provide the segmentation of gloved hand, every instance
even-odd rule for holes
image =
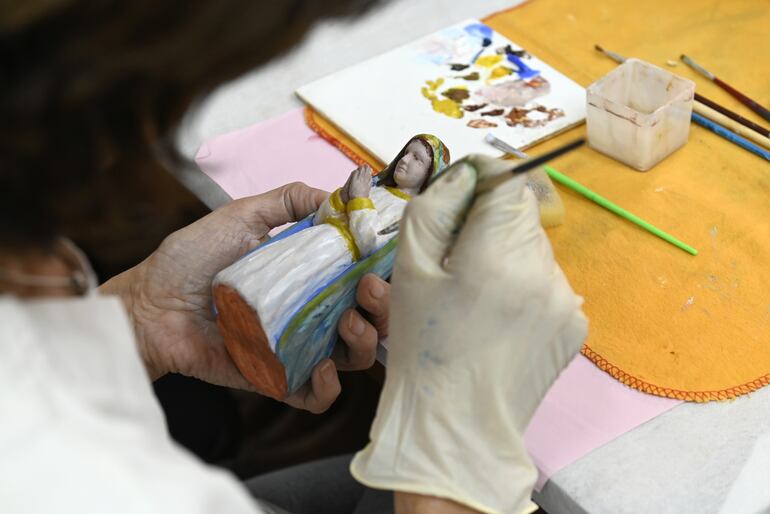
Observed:
[[[455,164],[423,194],[410,202],[401,225],[399,246],[392,282],[387,375],[369,445],[355,457],[350,470],[359,481],[373,487],[447,498],[482,512],[522,513],[537,509],[529,500],[537,472],[525,449],[522,434],[545,392],[579,349],[587,334],[587,321],[581,310],[582,299],[575,294],[554,259],[549,241],[540,225],[536,201],[525,185],[526,176],[518,177],[474,198],[476,181],[510,168],[510,163],[481,156],[472,156]]]

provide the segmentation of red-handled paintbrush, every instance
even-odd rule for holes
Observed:
[[[681,57],[682,61],[699,73],[703,75],[715,83],[765,119],[766,120],[770,121],[770,110],[769,110],[739,91],[734,88],[704,68],[699,65],[686,55],[682,54]]]

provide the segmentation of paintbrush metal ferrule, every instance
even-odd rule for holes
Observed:
[[[511,154],[523,159],[528,158],[528,155],[505,142],[490,133],[487,133],[484,139],[486,143],[487,143],[499,150],[509,154]]]
[[[380,235],[386,235],[397,231],[399,228],[400,221],[396,221],[378,232],[377,234]]]
[[[626,58],[617,53],[607,50],[595,43],[595,49],[603,54],[608,57],[621,64],[625,62]]]
[[[713,81],[715,78],[715,76],[707,70],[698,64],[688,56],[683,53],[680,57],[682,61],[692,68],[697,72],[703,75],[709,79]]]

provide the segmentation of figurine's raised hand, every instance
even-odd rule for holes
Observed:
[[[170,372],[193,376],[212,383],[251,390],[251,386],[238,371],[226,350],[212,315],[211,282],[217,273],[267,238],[270,229],[305,217],[317,209],[328,193],[296,183],[256,196],[232,202],[185,228],[168,236],[157,250],[139,265],[109,281],[100,288],[102,292],[121,296],[133,321],[140,351],[150,375],[154,379]],[[316,366],[308,384],[286,400],[290,405],[316,412],[327,409],[341,391],[335,362],[326,358]],[[347,355],[340,358],[340,367],[360,369],[374,361],[376,342],[375,329],[366,321],[364,337],[352,337],[352,333],[340,333],[349,347]]]
[[[350,173],[350,174],[346,180],[345,184],[340,188],[340,197],[343,203],[347,203],[349,200],[349,192],[350,184],[352,179],[355,174],[356,170]]]
[[[371,187],[372,175],[372,170],[368,165],[364,164],[355,170],[351,175],[349,179],[348,192],[349,199],[358,198],[368,198]]]

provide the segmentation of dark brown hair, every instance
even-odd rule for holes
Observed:
[[[373,0],[102,0],[27,0],[15,2],[0,1],[0,234],[0,245],[43,244],[58,234],[76,237],[90,231],[110,231],[123,224],[152,223],[153,216],[163,216],[163,192],[155,178],[165,157],[173,157],[171,138],[180,119],[193,103],[218,85],[265,62],[297,43],[315,20],[325,17],[360,14]]]

